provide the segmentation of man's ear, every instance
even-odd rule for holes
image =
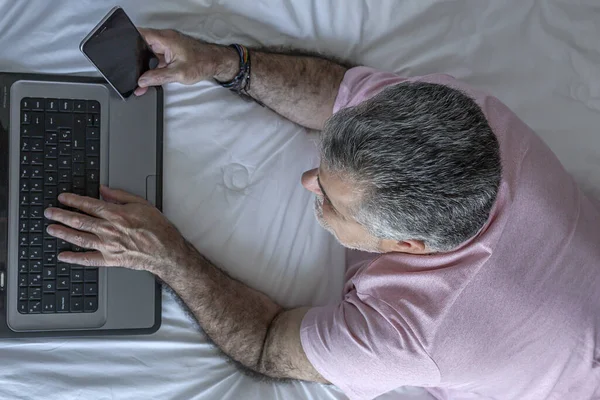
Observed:
[[[428,252],[427,248],[423,241],[417,240],[396,241],[394,240],[385,239],[381,241],[380,248],[383,252],[399,252],[413,254],[427,254]]]

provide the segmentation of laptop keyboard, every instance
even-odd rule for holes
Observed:
[[[58,262],[56,255],[62,251],[82,251],[82,249],[50,236],[46,231],[49,221],[44,219],[43,212],[48,207],[65,207],[57,201],[59,193],[68,192],[99,198],[100,150],[100,105],[98,101],[74,99],[25,98],[21,102],[20,176],[19,209],[19,274],[18,311],[23,314],[96,312],[98,308],[98,268],[90,268]]]

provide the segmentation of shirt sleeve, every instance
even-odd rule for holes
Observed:
[[[371,399],[403,385],[424,386],[434,385],[440,381],[439,371],[418,340],[412,333],[407,323],[390,308],[373,297],[360,295],[354,290],[346,294],[342,302],[338,304],[310,309],[303,319],[300,334],[303,348],[309,360],[323,377],[340,388],[352,399]]]
[[[450,86],[454,86],[457,82],[452,76],[445,74],[433,74],[422,76],[404,77],[388,72],[379,71],[370,67],[360,66],[349,69],[345,74],[340,86],[333,110],[333,114],[344,108],[355,106],[368,99],[374,96],[384,89],[385,87],[403,82],[418,82],[418,81],[442,84]]]

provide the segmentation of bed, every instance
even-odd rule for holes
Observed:
[[[426,1],[360,0],[123,0],[119,3],[138,25],[160,28],[174,28],[210,41],[226,44],[237,42],[252,46],[280,45],[311,50],[405,75],[445,72],[494,93],[537,131],[587,190],[597,193],[600,188],[600,51],[600,4],[595,0]],[[300,173],[319,164],[314,144],[318,136],[257,105],[243,100],[210,82],[190,86],[166,85],[164,172],[165,177],[164,212],[194,245],[233,276],[266,293],[285,307],[326,304],[340,299],[345,265],[345,251],[317,224],[313,216],[311,195],[300,186]],[[345,399],[345,395],[333,386],[296,382],[288,383],[259,382],[238,372],[201,334],[173,298],[163,294],[163,322],[159,332],[149,336],[0,341],[0,399],[278,399]],[[93,68],[78,51],[79,41],[116,2],[109,0],[1,0],[0,11],[0,71],[96,75]],[[434,399],[424,389],[403,387],[380,398],[389,400]]]

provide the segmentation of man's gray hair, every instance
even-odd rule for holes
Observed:
[[[430,250],[436,252],[452,250],[473,236],[484,226],[497,195],[501,177],[501,162],[498,142],[479,106],[469,97],[460,91],[443,85],[419,82],[415,83],[401,83],[387,88],[374,97],[356,106],[340,110],[328,120],[324,128],[320,145],[322,166],[354,186],[359,199],[353,208],[353,217],[373,235],[381,239],[406,240],[422,240]]]

